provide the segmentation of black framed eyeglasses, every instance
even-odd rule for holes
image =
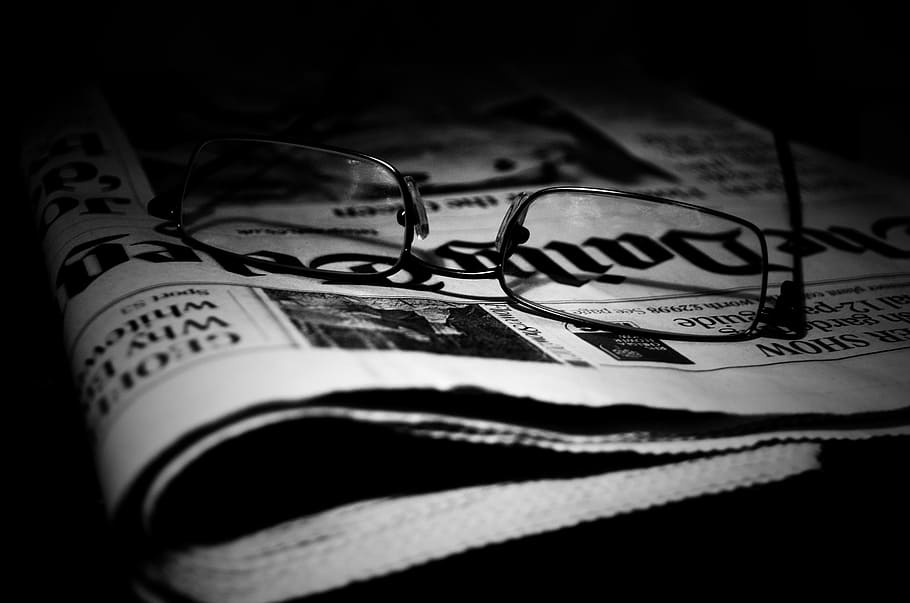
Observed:
[[[151,212],[177,221],[182,236],[192,245],[211,252],[233,256],[249,264],[332,281],[371,284],[413,266],[454,278],[496,278],[513,306],[547,317],[596,330],[692,341],[734,341],[762,335],[800,336],[794,312],[801,289],[786,281],[774,308],[770,308],[768,290],[768,250],[762,231],[749,221],[714,209],[640,193],[575,186],[551,187],[515,195],[487,255],[494,267],[472,270],[457,269],[422,258],[412,245],[429,234],[430,223],[416,182],[382,159],[347,149],[250,138],[224,138],[202,142],[191,156],[182,193],[164,210],[150,203]]]

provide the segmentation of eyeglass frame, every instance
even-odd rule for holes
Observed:
[[[594,327],[619,334],[690,342],[732,342],[749,340],[763,336],[791,339],[804,337],[806,330],[802,304],[802,277],[799,253],[794,254],[794,281],[783,281],[775,308],[766,308],[768,296],[768,249],[764,234],[755,224],[740,217],[707,207],[638,192],[579,186],[555,186],[519,193],[509,204],[494,243],[501,258],[494,267],[480,271],[461,270],[427,262],[412,252],[415,233],[421,240],[429,234],[429,222],[420,192],[415,181],[386,160],[361,152],[336,146],[306,144],[268,138],[226,137],[208,139],[197,144],[187,164],[182,188],[153,198],[148,204],[149,215],[176,222],[180,237],[192,246],[211,254],[227,256],[252,266],[280,270],[287,273],[333,280],[379,285],[385,283],[370,282],[385,278],[415,264],[435,275],[461,279],[497,278],[509,301],[523,310],[553,320],[564,320],[581,327]],[[512,292],[505,282],[505,263],[512,251],[515,236],[523,227],[521,222],[529,206],[540,196],[555,192],[572,192],[615,196],[688,209],[734,222],[755,233],[760,245],[761,267],[761,286],[755,318],[748,328],[740,332],[704,335],[672,332],[641,328],[580,317],[527,300]],[[369,273],[341,272],[280,263],[220,248],[196,239],[184,228],[182,207],[195,161],[205,146],[214,142],[234,142],[289,145],[315,151],[339,154],[380,165],[396,179],[404,207],[397,212],[396,219],[405,230],[403,244],[397,261],[387,270]],[[792,157],[787,142],[775,132],[776,151],[780,160],[795,239],[799,241],[801,225],[800,203]]]

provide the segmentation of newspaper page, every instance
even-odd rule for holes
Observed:
[[[342,284],[290,274],[198,249],[183,239],[174,223],[150,216],[146,206],[156,193],[146,175],[161,168],[172,181],[187,157],[185,140],[168,149],[137,150],[118,126],[102,95],[90,91],[31,139],[22,154],[54,290],[63,313],[65,336],[109,508],[115,515],[130,507],[146,528],[160,524],[206,453],[257,429],[316,418],[331,431],[338,420],[387,425],[428,442],[443,440],[471,444],[511,444],[558,452],[713,453],[784,440],[816,440],[907,433],[910,288],[907,183],[867,172],[806,147],[795,147],[806,221],[804,249],[794,249],[774,146],[768,133],[700,100],[667,91],[590,96],[562,85],[528,90],[479,81],[471,101],[448,89],[449,105],[428,103],[402,111],[393,98],[370,97],[369,113],[329,116],[316,128],[322,142],[379,156],[419,182],[431,231],[413,250],[421,257],[466,270],[491,267],[496,232],[510,203],[521,193],[555,184],[618,188],[686,201],[736,214],[760,226],[768,241],[772,270],[768,289],[776,293],[799,252],[804,264],[808,334],[800,340],[756,339],[744,342],[704,343],[626,336],[533,315],[511,305],[496,279],[462,280],[407,269],[371,285]],[[755,307],[710,301],[661,299],[652,304],[591,308],[633,325],[639,312],[658,315],[696,333],[709,333],[748,318]],[[350,229],[380,209],[341,202],[325,213],[326,228]],[[180,582],[212,568],[203,558],[179,556],[152,572]],[[811,467],[814,461],[806,446],[784,447],[781,477]],[[647,244],[669,255],[681,270],[698,270],[698,262],[663,245],[654,233]],[[598,260],[618,272],[630,250],[611,248]],[[545,274],[570,256],[549,253],[529,268]],[[748,484],[768,478],[751,457],[743,462],[757,473],[727,474]],[[370,271],[396,258],[372,255],[357,259]],[[367,564],[360,578],[395,568]],[[326,248],[324,263],[353,251]],[[276,542],[243,544],[260,553]],[[290,593],[272,593],[261,600],[275,600]],[[206,590],[200,599],[224,600]]]

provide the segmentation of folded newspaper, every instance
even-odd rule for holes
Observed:
[[[152,133],[97,89],[71,90],[27,132],[22,159],[52,285],[62,312],[64,336],[111,519],[135,558],[137,590],[151,599],[173,595],[199,601],[278,601],[323,592],[480,547],[684,499],[779,480],[816,468],[819,441],[910,434],[910,207],[909,182],[878,174],[806,146],[794,145],[806,223],[801,246],[794,245],[777,158],[768,131],[680,91],[617,85],[591,90],[563,80],[517,78],[476,82],[471,91],[437,86],[437,96],[401,107],[405,93],[370,86],[370,95],[307,121],[307,140],[360,150],[381,157],[419,180],[432,230],[418,251],[455,267],[487,266],[501,218],[517,193],[557,184],[619,188],[686,201],[740,215],[761,227],[769,243],[772,293],[790,276],[796,253],[804,263],[807,334],[800,339],[707,343],[624,336],[529,314],[511,305],[494,279],[463,280],[406,272],[367,287],[274,272],[199,249],[181,239],[173,223],[149,215],[147,202],[179,181],[200,127],[198,115],[174,114],[173,131]],[[747,317],[748,305],[702,304],[662,299],[634,311],[665,314],[700,335]],[[268,109],[269,131],[254,123],[246,134],[293,136],[300,117]],[[334,224],[344,229],[370,208],[338,201]],[[635,323],[633,311],[614,318]]]

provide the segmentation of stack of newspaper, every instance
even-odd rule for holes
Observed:
[[[586,89],[556,80],[517,79],[505,87],[478,83],[476,96],[448,91],[449,106],[430,101],[404,111],[394,98],[370,97],[367,112],[328,116],[310,130],[320,141],[369,152],[420,178],[432,232],[419,251],[457,263],[480,262],[515,194],[556,183],[621,188],[721,209],[759,224],[769,242],[773,292],[798,252],[804,264],[807,335],[801,339],[706,343],[623,337],[529,314],[510,305],[495,279],[459,281],[436,275],[402,274],[381,285],[340,284],[270,271],[206,253],[181,239],[173,223],[149,215],[147,202],[180,179],[191,139],[153,147],[132,134],[100,90],[76,90],[31,130],[22,157],[53,288],[62,312],[65,338],[111,519],[132,545],[141,593],[172,593],[197,601],[277,601],[323,592],[481,547],[689,498],[780,480],[818,467],[818,442],[910,433],[907,393],[910,382],[910,183],[875,174],[808,147],[794,145],[806,226],[801,250],[794,247],[777,159],[769,132],[686,93],[608,86]],[[735,320],[739,309],[662,301],[644,311],[672,313],[702,334]],[[336,214],[339,224],[364,208],[341,203]]]

